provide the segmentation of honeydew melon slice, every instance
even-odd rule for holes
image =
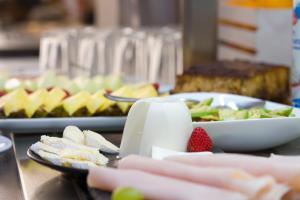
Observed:
[[[145,98],[156,97],[158,96],[158,92],[157,91],[152,84],[148,84],[146,85],[145,85],[136,89],[137,90],[133,90],[133,97],[138,98]]]
[[[25,113],[27,117],[31,118],[39,108],[43,106],[47,97],[48,93],[45,89],[40,89],[38,90],[30,95],[29,95],[28,99],[28,103],[25,107]]]
[[[1,100],[1,102],[3,105],[4,114],[8,117],[11,113],[20,111],[21,110],[28,104],[28,96],[25,90],[23,89],[18,89],[4,96]]]
[[[82,91],[77,94],[70,97],[69,97],[63,101],[63,107],[67,113],[71,116],[77,111],[80,109],[85,107],[89,101],[91,97],[90,93],[89,93],[85,91]]]
[[[66,95],[65,91],[60,88],[56,88],[56,87],[49,92],[48,93],[47,97],[46,97],[44,109],[49,113],[55,109],[56,107],[60,106],[62,101],[66,96]]]
[[[124,86],[112,93],[112,95],[116,96],[125,97],[134,97],[134,95],[133,88],[129,86]],[[116,103],[120,110],[124,113],[126,113],[131,105],[133,104],[131,103],[122,102],[118,102]]]
[[[105,98],[104,95],[105,91],[103,90],[99,90],[99,91],[93,94],[90,99],[87,103],[87,106],[86,106],[88,110],[91,115],[95,114],[97,111],[101,112],[105,110],[109,107],[115,104],[111,101]]]

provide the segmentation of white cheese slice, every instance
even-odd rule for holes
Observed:
[[[111,153],[117,153],[119,152],[119,148],[104,138],[101,134],[88,130],[84,130],[83,133],[85,137],[85,145],[96,148],[104,152]]]
[[[40,149],[37,153],[39,156],[48,161],[54,164],[55,165],[62,166],[63,162],[59,155],[51,153],[41,150]]]
[[[50,153],[42,150],[40,150],[39,152],[38,150],[38,155],[42,157],[44,159],[54,164],[55,165],[62,166],[66,166],[75,168],[80,169],[88,169],[92,167],[96,167],[98,166],[94,163],[89,161],[80,161],[71,159],[63,158],[55,154]]]
[[[108,162],[108,158],[107,158],[103,155],[98,152],[93,153],[85,151],[70,149],[63,149],[60,155],[62,158],[66,158],[78,161],[89,161],[94,163],[98,165],[106,165]]]
[[[85,145],[77,144],[67,139],[63,138],[53,137],[51,137],[44,135],[42,136],[41,137],[41,142],[48,145],[54,147],[54,148],[63,149],[67,149],[65,148],[72,149],[85,151],[92,152],[98,152],[98,149],[86,146]]]
[[[48,145],[41,142],[36,142],[35,144],[31,145],[30,149],[34,152],[38,154],[38,152],[42,150],[43,151],[50,153],[59,155],[60,153],[60,149],[58,149]]]
[[[70,140],[75,143],[82,144],[84,144],[84,135],[80,129],[78,127],[74,126],[68,126],[64,129],[63,134],[63,138]]]

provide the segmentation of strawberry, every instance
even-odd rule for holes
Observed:
[[[212,141],[210,137],[209,137],[207,133],[204,129],[199,127],[194,129],[188,143],[187,150],[189,152],[195,152],[210,151],[212,148]]]

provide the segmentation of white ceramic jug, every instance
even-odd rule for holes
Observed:
[[[166,98],[151,98],[149,99],[141,100],[135,103],[130,110],[128,115],[123,134],[120,150],[120,156],[124,157],[130,154],[137,154],[147,156],[151,156],[152,146],[155,146],[172,150],[184,152],[186,149],[188,141],[192,132],[192,124],[191,115],[185,103],[179,100],[173,100]]]

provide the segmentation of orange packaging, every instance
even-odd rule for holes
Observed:
[[[272,9],[281,8],[292,8],[293,4],[293,1],[291,0],[227,0],[227,3],[232,6],[246,7],[255,8],[268,8]]]

